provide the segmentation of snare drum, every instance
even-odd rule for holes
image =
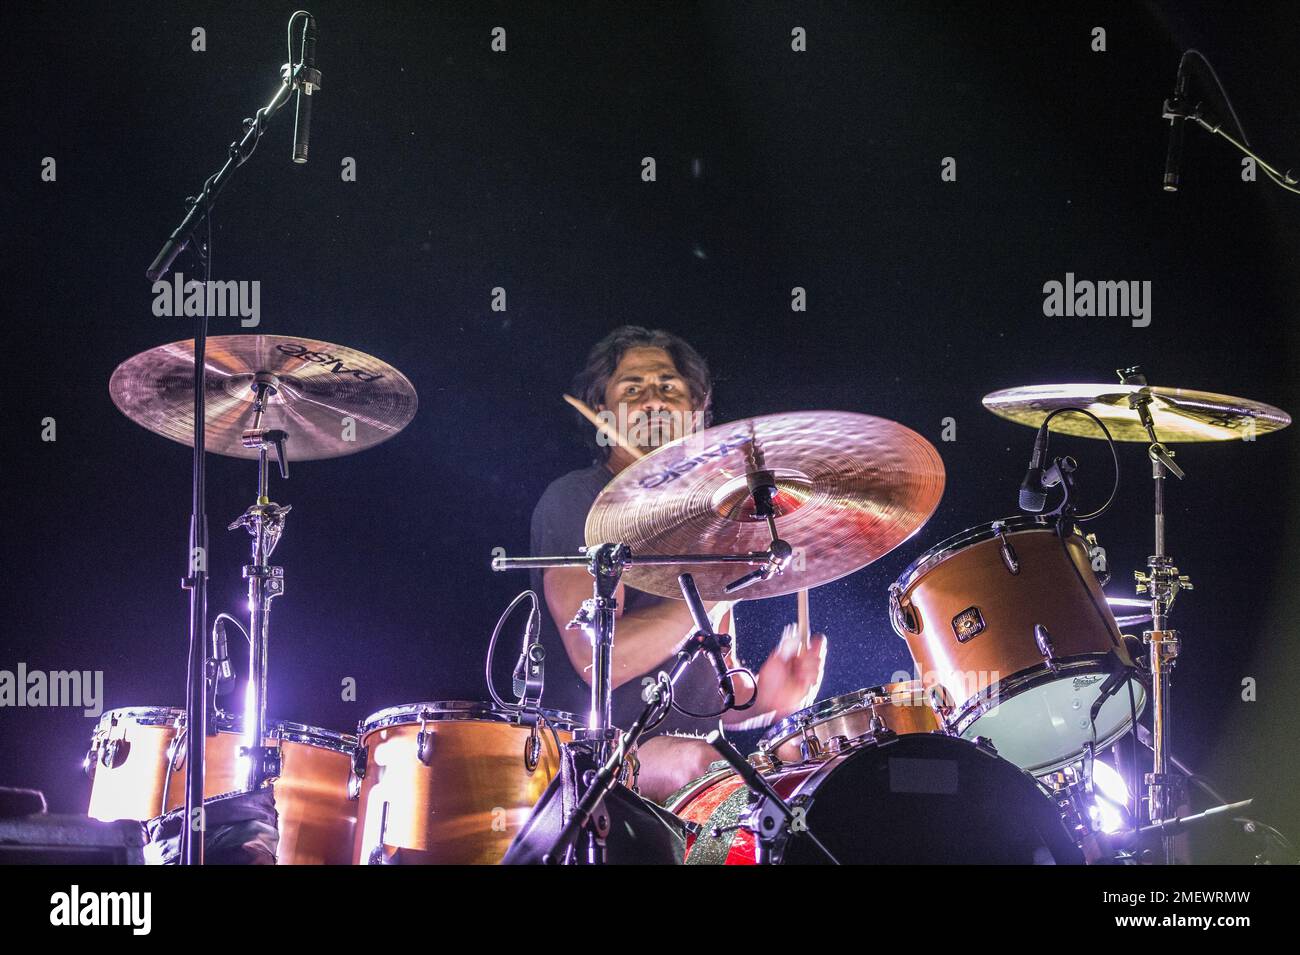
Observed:
[[[279,745],[282,773],[273,783],[279,829],[278,864],[349,864],[354,834],[355,806],[346,797],[355,737],[288,721],[270,721],[267,745]],[[85,768],[93,780],[88,815],[98,820],[147,820],[184,806],[187,744],[184,709],[163,707],[135,707],[104,712],[93,734]],[[220,715],[211,721],[217,732],[206,740],[204,784],[205,799],[239,790],[245,784],[238,750],[244,742],[238,719]]]
[[[812,832],[840,864],[1077,864],[1083,861],[1054,803],[1030,776],[981,745],[938,733],[914,733],[853,745],[835,755],[765,770],[764,775],[774,789],[799,815],[787,824],[765,798],[753,799],[743,781],[729,768],[706,775],[668,799],[665,806],[698,828],[688,840],[686,864],[757,865],[755,826],[772,832],[771,852],[763,861],[772,864],[804,864],[826,862],[804,832]]]
[[[762,751],[782,762],[791,763],[818,757],[825,753],[837,753],[859,742],[865,742],[885,730],[897,734],[922,733],[940,730],[934,710],[929,705],[920,682],[907,681],[868,688],[819,702],[782,720],[766,732],[759,743]]]
[[[1090,562],[1089,546],[1076,527],[1068,524],[1059,533],[1056,524],[1040,518],[1013,518],[972,528],[945,541],[919,557],[890,589],[892,626],[906,642],[921,678],[948,731],[969,739],[988,737],[1003,757],[1033,773],[1048,773],[1081,757],[1090,741],[1102,749],[1123,734],[1146,703],[1141,682],[1132,679],[1133,701],[1124,685],[1103,703],[1093,727],[1089,713],[1111,668],[1133,665]]]
[[[426,864],[493,864],[500,861],[511,841],[560,767],[560,743],[570,741],[579,725],[575,715],[543,709],[541,720],[529,722],[517,713],[480,702],[446,701],[400,705],[375,713],[360,724],[352,790],[359,797],[354,861],[363,864],[417,863]]]

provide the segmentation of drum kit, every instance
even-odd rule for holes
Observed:
[[[591,710],[582,716],[543,708],[538,598],[526,591],[533,603],[514,686],[516,701],[457,701],[402,703],[369,715],[352,735],[267,717],[271,601],[285,591],[284,569],[268,564],[290,511],[269,498],[270,457],[287,478],[289,461],[327,459],[375,446],[410,423],[418,405],[411,381],[385,362],[339,345],[284,336],[238,335],[209,338],[205,357],[206,449],[258,462],[256,501],[228,526],[252,534],[248,624],[218,615],[208,668],[205,797],[272,788],[279,819],[278,863],[386,864],[619,862],[610,827],[637,802],[637,743],[674,708],[673,682],[698,653],[711,659],[718,676],[720,713],[748,696],[752,674],[724,663],[729,637],[714,632],[705,602],[804,593],[868,566],[915,536],[937,509],[946,483],[943,462],[931,442],[895,421],[849,412],[798,412],[749,418],[688,434],[637,459],[612,479],[590,509],[582,553],[493,558],[493,571],[581,566],[591,572],[594,592],[569,626],[585,630],[592,644]],[[770,726],[753,755],[742,756],[719,731],[707,736],[721,757],[710,771],[643,815],[677,834],[672,862],[693,864],[1161,862],[1174,860],[1172,833],[1193,822],[1242,812],[1249,800],[1189,817],[1169,739],[1169,678],[1182,646],[1168,620],[1178,592],[1192,587],[1165,549],[1165,480],[1185,476],[1170,443],[1253,438],[1291,423],[1277,408],[1229,396],[1150,386],[1134,367],[1120,371],[1120,383],[1020,387],[987,395],[990,412],[1038,429],[1018,515],[972,527],[922,552],[888,590],[888,617],[915,664],[914,678],[827,698]],[[1134,598],[1107,598],[1105,553],[1083,526],[1106,512],[1077,513],[1075,460],[1047,454],[1052,432],[1105,439],[1120,467],[1116,442],[1145,442],[1154,482],[1154,545]],[[182,805],[188,741],[184,709],[158,706],[109,710],[95,728],[87,761],[94,818],[150,820]],[[626,732],[610,722],[618,584],[687,601],[694,631],[644,694],[645,710]],[[177,342],[141,353],[118,366],[109,385],[113,400],[128,418],[174,441],[192,443],[193,342]],[[1143,785],[1113,796],[1116,775],[1100,757],[1129,732],[1147,736],[1152,753]],[[249,639],[247,694],[239,713],[222,708],[233,678],[224,633],[233,624]],[[1121,815],[1119,830],[1107,832],[1102,804]],[[535,824],[547,805],[557,821],[548,828]],[[1151,622],[1139,638],[1121,628]],[[1151,733],[1137,723],[1150,710]]]

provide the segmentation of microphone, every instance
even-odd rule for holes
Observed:
[[[735,699],[734,685],[718,641],[718,636],[714,632],[705,607],[690,573],[681,573],[678,577],[679,584],[698,633],[705,634],[705,639],[696,644],[687,644],[704,650],[712,665],[719,684],[719,691],[730,708]]]
[[[1043,472],[1042,462],[1045,455],[1048,437],[1047,423],[1045,420],[1036,437],[1028,469],[1019,489],[1019,506],[1021,510],[1031,513],[1040,513],[1045,509],[1047,496],[1042,482]]]
[[[712,627],[704,604],[694,583],[693,576],[689,573],[681,573],[678,578],[681,589],[689,611],[697,630],[712,633]]]
[[[529,615],[524,636],[523,646],[512,675],[512,686],[518,705],[525,707],[539,703],[543,692],[545,650],[539,640],[540,628],[540,613],[535,605]]]
[[[229,656],[226,629],[226,622],[224,618],[218,617],[214,625],[212,637],[213,653],[213,661],[215,665],[214,696],[222,696],[228,691],[229,685],[234,679],[234,674]]]
[[[296,81],[295,121],[292,158],[294,163],[305,164],[308,160],[311,111],[311,96],[314,90],[320,88],[320,74],[315,65],[315,48],[318,35],[315,18],[307,14],[302,50],[302,59]]]
[[[1135,676],[1135,670],[1123,663],[1114,650],[1108,652],[1104,666],[1110,673],[1098,689],[1098,694],[1091,707],[1089,715],[1090,721],[1094,725],[1104,703],[1122,687],[1126,681]]]
[[[1169,192],[1178,192],[1181,178],[1181,166],[1186,120],[1186,105],[1184,100],[1186,83],[1185,73],[1180,62],[1173,98],[1164,102],[1162,116],[1170,120],[1170,130],[1163,181],[1163,190]]]

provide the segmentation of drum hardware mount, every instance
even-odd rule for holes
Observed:
[[[873,696],[870,701],[871,718],[868,732],[873,736],[878,736],[886,731],[887,727],[884,721],[880,716],[877,708],[879,701]]]
[[[827,747],[829,753],[836,755],[846,751],[851,748],[851,740],[845,735],[841,734],[832,737],[828,742]],[[879,731],[875,730],[872,731],[873,735],[877,732],[884,732],[884,727],[882,722]],[[873,716],[873,724],[877,722],[877,718]]]
[[[537,722],[533,722],[530,727],[530,732],[524,743],[524,753],[523,760],[526,771],[531,775],[538,768],[540,761],[542,744],[539,735]]]
[[[359,741],[350,754],[350,760],[351,768],[347,785],[347,798],[351,801],[359,800],[361,783],[367,773],[368,755],[368,749],[364,746]]]
[[[248,601],[250,620],[249,700],[244,715],[245,746],[239,752],[248,759],[247,791],[255,791],[270,779],[279,775],[279,754],[266,746],[269,636],[271,601],[285,590],[283,568],[267,564],[280,539],[291,507],[278,505],[269,499],[269,453],[274,452],[281,478],[287,480],[289,473],[286,445],[289,435],[281,429],[264,429],[262,425],[268,402],[279,390],[280,378],[267,372],[257,372],[248,386],[253,393],[252,426],[242,432],[241,442],[244,448],[257,451],[257,500],[241,516],[227,526],[228,531],[244,527],[251,536],[251,563],[242,567],[242,577],[248,581]]]
[[[159,815],[165,812],[167,804],[172,775],[184,762],[187,755],[187,731],[183,716],[179,716],[171,723],[176,732],[167,748],[166,753],[168,772],[164,778],[161,802],[158,808]],[[208,736],[216,735],[215,720],[208,720],[205,728]],[[206,759],[206,740],[203,752]]]
[[[569,745],[590,749],[600,766],[598,770],[585,773],[582,781],[588,788],[572,811],[543,861],[550,865],[568,861],[580,834],[588,830],[587,859],[590,864],[603,864],[605,860],[605,841],[609,826],[608,810],[604,806],[604,798],[618,783],[628,754],[635,750],[643,733],[662,719],[672,705],[672,689],[693,659],[700,653],[706,654],[713,663],[725,703],[723,710],[734,708],[735,696],[724,658],[731,645],[730,636],[713,631],[693,579],[689,573],[681,573],[678,577],[683,596],[698,628],[678,651],[671,671],[664,673],[647,689],[645,706],[628,731],[620,734],[614,727],[598,727],[596,738],[586,735]],[[621,570],[620,561],[632,557],[625,545],[599,547],[591,566],[594,574],[598,570],[597,587],[616,587]],[[607,693],[602,703],[607,714],[610,703]],[[739,710],[752,706],[757,697],[756,697]],[[612,636],[612,612],[608,622]],[[617,743],[611,746],[611,737],[617,737]]]
[[[1061,667],[1055,657],[1055,651],[1051,636],[1046,627],[1040,624],[1035,624],[1033,632],[1035,644],[1043,658],[1046,665],[1051,673],[1056,675]]]
[[[118,756],[122,755],[123,761],[131,745],[123,739],[119,738],[106,740],[99,757],[101,765],[107,768],[113,768],[119,765]]]
[[[241,757],[248,759],[251,763],[260,759],[260,765],[249,769],[250,773],[256,772],[260,781],[259,785],[271,782],[279,778],[282,773],[282,754],[280,748],[276,746],[268,746],[254,747],[240,746],[238,750]]]
[[[427,767],[430,763],[432,754],[432,734],[428,732],[428,720],[431,715],[428,711],[421,711],[419,722],[420,727],[416,735],[416,756],[418,761]]]
[[[760,741],[758,751],[749,757],[749,761],[754,768],[761,773],[766,772],[773,772],[781,768],[783,762],[769,745],[769,741],[765,739]]]
[[[913,634],[918,634],[921,628],[915,616],[915,610],[910,604],[904,605],[902,595],[903,589],[897,581],[889,586],[889,609],[892,619],[899,628]]]
[[[1018,575],[1020,571],[1020,564],[1017,554],[1008,537],[1005,521],[994,521],[991,528],[999,540],[1001,555],[1004,563],[1011,574]],[[897,588],[897,583],[892,586]]]
[[[1151,601],[1152,627],[1142,635],[1149,648],[1153,748],[1152,772],[1145,776],[1148,799],[1148,821],[1156,825],[1178,810],[1176,786],[1169,772],[1168,753],[1170,745],[1169,704],[1171,673],[1181,646],[1177,631],[1167,628],[1167,616],[1180,589],[1192,589],[1188,577],[1179,574],[1166,550],[1165,482],[1167,471],[1182,481],[1186,475],[1169,450],[1160,442],[1150,408],[1154,399],[1147,389],[1148,381],[1138,365],[1116,371],[1122,383],[1137,388],[1128,397],[1129,408],[1137,413],[1141,426],[1149,439],[1148,456],[1151,462],[1154,497],[1154,552],[1148,559],[1148,574],[1135,571],[1138,595],[1147,594]],[[1159,831],[1166,863],[1172,861],[1171,830],[1161,827]]]
[[[947,702],[946,695],[940,687],[932,686],[928,693],[930,707],[934,712],[943,732],[950,733],[952,729],[952,723],[954,716],[954,707]]]
[[[1105,549],[1099,544],[1096,533],[1089,533],[1083,536],[1087,547],[1089,563],[1098,580],[1100,586],[1105,587],[1110,579],[1109,567]]]
[[[780,797],[767,780],[726,738],[721,730],[712,730],[705,738],[736,772],[748,789],[750,803],[761,803],[752,810],[748,828],[753,832],[756,842],[756,860],[760,866],[770,861],[779,862],[778,834],[784,829],[807,839],[828,862],[838,866],[838,861],[807,825],[802,813],[802,801],[797,799],[788,802]]]
[[[366,865],[385,865],[394,863],[394,855],[390,855],[386,849],[386,841],[391,803],[385,799],[381,805],[379,831],[376,843],[366,856]]]
[[[804,721],[801,727],[802,738],[800,744],[800,754],[804,761],[815,759],[821,756],[821,749],[820,740],[813,734],[811,721]]]

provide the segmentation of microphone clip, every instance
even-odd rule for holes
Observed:
[[[282,68],[282,76],[286,76],[286,81],[296,90],[301,89],[304,94],[310,96],[315,91],[321,89],[321,74],[318,68],[309,67],[304,63],[300,63],[295,67],[287,63]]]

